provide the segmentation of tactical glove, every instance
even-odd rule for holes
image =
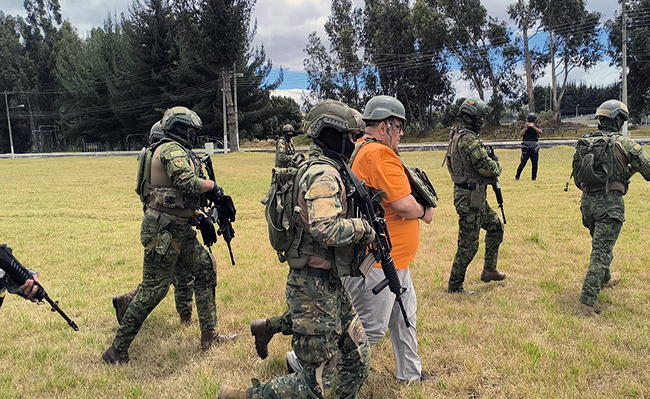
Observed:
[[[199,226],[204,244],[209,247],[217,242],[217,237],[214,225],[211,219],[207,217],[202,213],[198,216],[199,222]]]
[[[495,155],[494,150],[492,147],[493,146],[486,146],[486,150],[487,154],[491,159],[495,161],[499,161],[499,158]]]
[[[218,203],[223,199],[224,193],[223,188],[219,186],[215,183],[214,188],[206,193],[208,200],[212,201],[214,203]]]

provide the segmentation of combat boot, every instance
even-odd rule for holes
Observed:
[[[271,327],[270,319],[258,319],[251,322],[251,332],[255,339],[255,346],[257,353],[261,359],[265,359],[268,355],[268,344],[273,337],[273,333]]]
[[[600,317],[599,313],[601,312],[594,307],[595,306],[590,306],[580,302],[577,310],[575,315],[586,318],[598,318]]]
[[[225,385],[221,385],[218,395],[217,399],[249,399],[248,390],[240,390],[229,387]]]
[[[129,363],[129,357],[127,351],[121,351],[117,349],[112,345],[101,355],[104,362],[110,365],[116,364],[120,365]]]
[[[180,317],[180,321],[181,325],[188,326],[190,326],[192,323],[192,316],[190,315],[187,316],[179,315]]]
[[[202,348],[205,352],[214,345],[233,341],[238,338],[238,334],[228,335],[229,336],[219,334],[214,330],[207,331],[202,331],[201,336],[201,342]]]
[[[618,284],[620,282],[621,278],[621,274],[617,272],[613,272],[615,273],[611,273],[611,276],[609,280],[603,283],[602,284],[601,288],[611,288]]]
[[[474,295],[476,295],[476,291],[466,290],[462,288],[458,289],[454,288],[448,288],[447,293],[454,294]]]
[[[121,324],[121,321],[126,312],[127,309],[130,303],[138,292],[138,287],[136,289],[128,293],[115,296],[112,299],[113,307],[115,308],[117,320],[118,320],[118,324]]]
[[[481,275],[481,281],[486,282],[486,283],[492,281],[501,281],[506,279],[506,274],[502,273],[495,269],[483,269],[483,271]]]

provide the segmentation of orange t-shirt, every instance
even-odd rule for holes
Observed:
[[[397,154],[389,147],[380,143],[372,142],[364,145],[358,152],[351,169],[360,180],[364,180],[367,186],[385,191],[385,196],[381,203],[385,210],[385,216],[387,227],[393,247],[391,254],[397,269],[406,269],[413,260],[418,249],[420,228],[419,219],[405,219],[398,215],[389,204],[411,194],[411,190],[407,175]]]

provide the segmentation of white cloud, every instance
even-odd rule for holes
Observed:
[[[588,86],[607,86],[620,80],[620,69],[609,65],[609,61],[600,61],[595,67],[585,71],[582,69],[574,69],[569,74],[568,81],[583,82]],[[545,70],[545,76],[537,80],[536,84],[544,86],[551,84],[551,71],[549,65]],[[557,85],[561,84],[560,80]]]
[[[301,97],[303,93],[308,94],[309,92],[308,90],[296,89],[285,89],[283,90],[276,90],[272,92],[271,91],[271,96],[277,96],[288,97],[294,99],[298,104],[301,107],[302,103]]]

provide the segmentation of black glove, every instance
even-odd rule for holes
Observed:
[[[223,188],[219,186],[215,183],[214,188],[206,193],[208,200],[213,201],[211,202],[216,203],[220,202],[223,198],[224,194]]]
[[[211,219],[207,217],[202,213],[198,217],[199,222],[199,226],[204,244],[209,247],[217,242],[217,237],[214,225]]]
[[[495,155],[494,150],[492,147],[493,146],[486,146],[486,150],[487,154],[491,159],[495,161],[499,161],[499,158]]]

